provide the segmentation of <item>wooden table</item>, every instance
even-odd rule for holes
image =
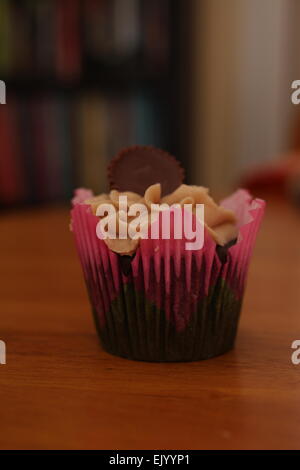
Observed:
[[[102,351],[95,333],[86,293],[71,235],[68,230],[68,212],[65,208],[39,209],[0,216],[1,281],[0,286],[0,338],[7,343],[7,365],[0,365],[0,447],[4,449],[275,449],[300,449],[300,367],[291,363],[291,341],[300,338],[300,213],[283,203],[269,204],[266,218],[260,233],[251,267],[238,338],[235,350],[223,356],[205,362],[162,364],[133,362],[112,356]]]

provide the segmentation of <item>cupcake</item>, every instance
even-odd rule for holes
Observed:
[[[92,308],[96,328],[103,347],[109,353],[131,359],[149,361],[192,361],[210,358],[224,353],[233,348],[237,331],[249,263],[255,240],[264,212],[265,202],[259,199],[253,199],[246,190],[238,190],[218,205],[211,197],[207,188],[183,184],[184,172],[177,161],[169,154],[153,147],[134,146],[121,151],[111,162],[108,169],[108,177],[111,191],[107,194],[95,195],[88,189],[78,189],[72,201],[71,224]]]

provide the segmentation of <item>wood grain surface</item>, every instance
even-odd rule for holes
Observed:
[[[7,344],[7,364],[0,366],[0,448],[5,449],[300,449],[300,367],[291,363],[291,341],[300,338],[300,213],[281,202],[269,203],[265,220],[260,232],[251,266],[237,342],[234,350],[220,357],[203,362],[163,364],[134,362],[112,356],[102,351],[95,332],[80,268],[68,226],[68,210],[63,208],[40,209],[3,214],[0,219],[0,338]]]

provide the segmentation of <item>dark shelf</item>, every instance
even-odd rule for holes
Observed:
[[[6,82],[7,93],[26,93],[56,91],[70,91],[70,92],[93,90],[115,91],[119,90],[130,91],[136,89],[157,89],[161,88],[165,89],[170,84],[170,78],[168,74],[161,75],[142,73],[134,74],[125,72],[121,74],[109,73],[101,73],[92,76],[69,80],[65,80],[47,77],[35,77],[9,78],[1,78]]]
[[[52,200],[52,187],[43,188],[40,180],[50,181],[57,170],[58,180],[63,182],[59,187],[63,198],[70,199],[66,192],[67,185],[76,186],[81,162],[89,159],[93,152],[88,152],[80,142],[90,134],[89,119],[93,130],[91,140],[104,140],[98,148],[109,157],[119,148],[130,143],[153,144],[159,146],[172,153],[181,161],[180,142],[181,127],[180,120],[180,85],[178,77],[178,66],[180,62],[179,31],[181,16],[178,8],[179,0],[140,0],[139,20],[144,29],[139,32],[136,48],[127,50],[115,42],[111,53],[107,54],[111,47],[100,49],[91,47],[91,36],[87,35],[85,22],[80,20],[80,31],[79,36],[80,58],[69,66],[67,60],[74,49],[72,31],[69,35],[71,41],[60,60],[53,52],[60,43],[66,48],[65,38],[60,36],[44,60],[40,60],[40,48],[48,37],[47,18],[41,23],[41,16],[37,22],[32,11],[25,6],[15,11],[18,0],[12,0],[10,8],[29,29],[30,53],[25,54],[24,59],[19,55],[19,60],[12,61],[9,67],[0,69],[0,79],[6,83],[6,99],[11,111],[13,130],[17,143],[17,157],[26,186],[23,203],[32,205]],[[112,0],[100,1],[110,7],[104,12],[110,22]],[[101,126],[103,120],[105,136],[95,126]],[[104,40],[109,39],[110,31],[105,29]],[[18,36],[18,30],[12,22],[14,35]],[[57,8],[56,12],[62,14],[64,9]],[[75,174],[71,175],[69,170],[73,166]],[[48,158],[53,152],[53,162]],[[41,34],[45,25],[45,35]],[[84,3],[80,0],[81,9]],[[88,21],[94,24],[89,16]],[[64,71],[70,75],[62,75]],[[51,0],[44,3],[51,4]]]
[[[14,93],[31,94],[37,92],[72,92],[92,90],[102,90],[106,92],[122,90],[123,91],[129,91],[139,89],[165,89],[169,84],[169,77],[131,77],[120,79],[116,77],[109,78],[107,77],[98,78],[80,79],[79,80],[65,81],[53,79],[39,79],[35,78],[31,79],[11,79],[5,80],[7,90],[7,94]]]

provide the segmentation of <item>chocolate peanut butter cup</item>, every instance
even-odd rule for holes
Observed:
[[[124,149],[113,158],[108,167],[108,177],[111,189],[115,189],[119,191],[131,191],[143,195],[147,188],[153,184],[160,183],[162,190],[162,196],[169,194],[181,185],[184,179],[184,171],[177,160],[168,153],[160,149],[150,146],[134,146]]]

